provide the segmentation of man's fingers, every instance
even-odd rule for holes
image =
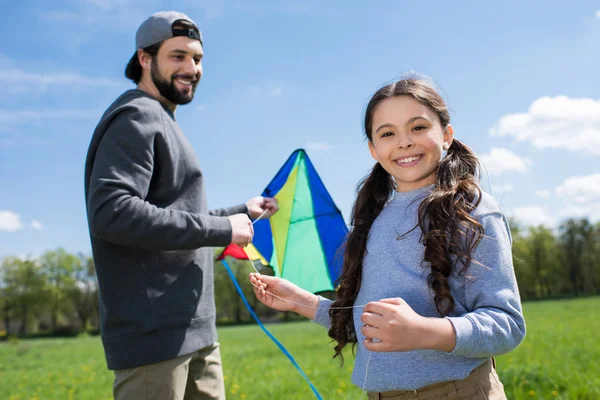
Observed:
[[[274,212],[278,211],[278,204],[275,198],[265,198],[263,205],[263,208],[268,210],[269,214],[273,214]]]

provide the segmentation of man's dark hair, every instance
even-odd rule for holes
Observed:
[[[138,84],[141,79],[142,73],[142,68],[139,62],[138,53],[136,50],[131,58],[128,63],[125,70],[125,76],[136,84]],[[162,43],[162,42],[141,49],[145,52],[148,53],[151,57],[155,57],[157,55]]]

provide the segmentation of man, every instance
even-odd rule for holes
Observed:
[[[179,12],[159,12],[141,24],[136,35],[136,50],[124,73],[137,84],[137,88],[124,93],[107,109],[93,134],[85,165],[85,189],[88,221],[98,281],[102,337],[108,368],[115,370],[114,399],[225,399],[221,362],[215,324],[215,308],[213,294],[213,256],[211,246],[224,246],[233,243],[244,246],[252,242],[253,232],[250,217],[269,216],[278,210],[274,199],[257,197],[240,206],[208,212],[203,177],[193,150],[176,122],[174,113],[177,106],[191,101],[202,74],[203,47],[200,31],[190,18]]]

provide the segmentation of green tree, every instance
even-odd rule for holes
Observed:
[[[218,316],[221,322],[231,322],[240,323],[248,319],[248,314],[241,298],[238,294],[230,277],[222,263],[218,260],[215,264],[214,278],[215,284],[215,302],[217,309]],[[227,262],[248,300],[252,304],[253,300],[248,294],[247,285],[249,285],[247,277],[249,270],[248,262],[234,259],[228,259]]]
[[[91,317],[96,313],[98,308],[97,293],[97,283],[95,275],[95,266],[93,258],[80,253],[79,257],[81,261],[75,268],[73,272],[73,276],[75,283],[68,291],[67,294],[80,321],[81,327],[84,330],[88,328],[88,323]]]
[[[520,294],[523,300],[536,298],[535,281],[535,275],[530,263],[530,251],[527,240],[525,235],[526,231],[524,231],[521,225],[516,220],[511,220],[510,225],[512,240],[512,245],[513,263]]]
[[[7,264],[4,261],[0,266],[0,312],[2,316],[2,320],[4,324],[4,328],[9,334],[11,320],[14,318],[16,311],[16,305],[13,298],[9,297],[7,290],[8,283],[5,278],[6,275],[4,270]]]
[[[13,315],[21,318],[21,322],[20,333],[25,334],[28,332],[28,321],[38,311],[45,301],[44,294],[45,277],[40,266],[39,262],[29,259],[24,260],[14,257],[8,257],[3,260],[2,267],[4,274],[4,286],[3,291],[15,314]]]
[[[595,287],[593,292],[600,295],[600,221],[594,226],[592,238],[593,246],[591,250],[592,254],[590,258],[590,264],[591,276],[593,276],[593,280]]]
[[[579,221],[579,228],[581,232],[582,240],[584,242],[583,251],[581,255],[581,270],[584,281],[583,285],[584,293],[589,294],[594,294],[599,292],[600,281],[597,275],[598,265],[600,262],[598,247],[600,246],[599,240],[600,240],[598,225],[594,226],[588,219],[583,219]]]
[[[536,297],[541,298],[546,298],[559,295],[563,290],[563,283],[568,279],[561,265],[561,250],[553,233],[549,228],[543,226],[529,227],[529,233],[526,239],[526,245],[528,249],[528,253],[527,260],[533,274],[533,280],[535,284]]]
[[[591,225],[587,219],[568,219],[560,225],[559,230],[560,234],[559,241],[563,250],[563,261],[568,270],[569,281],[572,289],[572,293],[577,296],[586,292],[586,287],[583,262],[584,258],[583,256],[589,245],[589,241],[588,236],[590,235]]]
[[[57,325],[58,317],[60,312],[68,312],[72,304],[66,300],[68,299],[68,293],[72,291],[75,287],[75,272],[82,267],[80,258],[73,254],[67,252],[66,250],[60,248],[54,251],[49,251],[43,254],[40,259],[43,272],[46,277],[46,290],[48,297],[48,305],[50,312],[53,330],[57,330]]]

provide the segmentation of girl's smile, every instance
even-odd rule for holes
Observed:
[[[414,190],[435,183],[437,169],[442,158],[444,150],[448,149],[453,139],[453,130],[451,126],[442,127],[439,117],[431,108],[421,103],[411,96],[401,95],[385,99],[378,104],[373,113],[372,136],[369,142],[369,148],[373,157],[395,180],[397,191],[403,192]]]
[[[410,167],[415,165],[422,159],[423,155],[424,154],[419,154],[417,155],[413,155],[394,160],[394,162],[398,165],[402,167]]]

